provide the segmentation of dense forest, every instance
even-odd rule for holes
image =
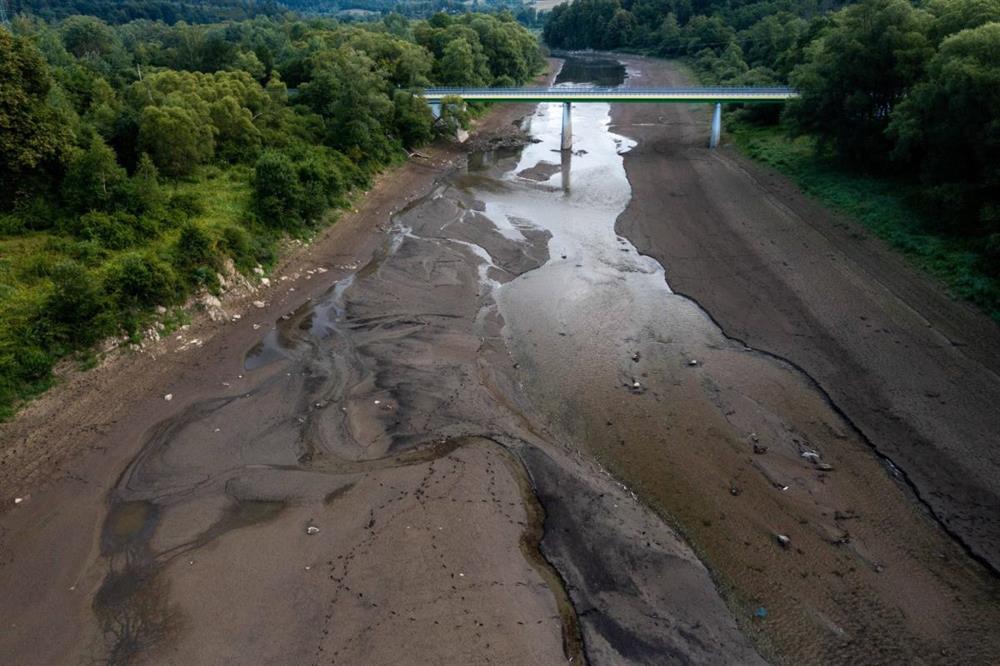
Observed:
[[[198,25],[141,20],[114,27],[93,16],[70,16],[55,24],[19,15],[9,30],[0,27],[0,256],[0,417],[49,384],[54,363],[109,336],[137,336],[150,324],[154,306],[168,313],[199,289],[215,290],[228,264],[244,272],[272,262],[281,236],[307,234],[387,165],[406,156],[405,151],[466,120],[459,108],[435,122],[424,102],[409,91],[432,84],[512,85],[528,80],[544,65],[536,39],[508,15],[439,15],[414,23],[394,14],[379,22],[345,25],[326,19],[301,20],[260,16],[240,22]]]
[[[60,20],[75,15],[91,15],[114,25],[140,19],[157,20],[170,24],[180,21],[191,23],[206,23],[230,20],[242,20],[262,15],[278,15],[285,11],[285,7],[274,0],[212,0],[208,1],[172,0],[7,0],[13,15],[30,14],[48,21]]]
[[[435,13],[463,14],[469,11],[491,13],[510,10],[523,25],[535,25],[537,18],[534,8],[517,0],[474,0],[470,3],[460,0],[7,0],[13,15],[30,14],[48,21],[57,21],[76,15],[87,15],[99,18],[110,24],[120,24],[142,19],[162,21],[170,25],[180,21],[191,23],[208,23],[245,20],[259,16],[276,17],[289,12],[302,16],[334,16],[343,21],[358,20],[376,20],[393,13],[410,18],[426,18]]]
[[[754,3],[731,0],[579,0],[554,8],[543,29],[546,42],[554,48],[627,49],[690,61],[702,82],[733,85],[793,84],[802,97],[787,106],[779,120],[777,109],[757,108],[740,114],[745,121],[781,123],[791,134],[813,137],[818,151],[852,173],[895,180],[927,219],[933,236],[961,240],[961,248],[977,255],[978,270],[992,278],[989,284],[970,285],[972,296],[994,312],[1000,312],[997,281],[1000,277],[1000,0],[928,0],[916,4],[903,0],[864,0],[844,6],[812,0],[762,0]]]

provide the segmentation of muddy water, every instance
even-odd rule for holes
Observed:
[[[633,145],[610,128],[608,105],[575,105],[573,152],[559,152],[561,106],[542,104],[522,122],[535,141],[522,150],[481,153],[391,220],[393,230],[371,262],[318,298],[283,316],[246,355],[244,370],[254,388],[196,403],[154,428],[112,493],[102,546],[108,573],[94,601],[100,657],[117,662],[164,647],[195,656],[212,608],[185,570],[245,543],[237,556],[256,584],[295,599],[302,628],[283,627],[270,645],[289,646],[284,658],[335,654],[363,656],[366,645],[390,646],[429,614],[398,615],[416,596],[440,603],[442,620],[416,630],[434,656],[434,637],[487,608],[498,614],[494,635],[477,619],[462,659],[500,649],[508,662],[536,663],[586,657],[593,662],[678,660],[694,663],[755,663],[760,659],[736,624],[777,660],[857,663],[873,655],[904,659],[927,652],[981,659],[994,646],[967,640],[997,618],[979,571],[927,520],[811,382],[789,365],[729,341],[694,303],[669,291],[661,265],[639,254],[613,227],[631,197],[622,157]],[[305,546],[284,550],[292,532],[304,540],[304,516],[322,523],[324,583],[299,580],[280,565]],[[436,530],[465,530],[472,507],[482,506],[474,521],[477,537],[418,545],[409,535],[413,512],[432,517]],[[620,64],[569,60],[561,84],[614,83],[624,74]],[[507,572],[474,592],[454,585],[476,561]],[[260,611],[234,604],[230,632],[253,634]],[[429,549],[460,563],[443,582],[423,565]],[[439,482],[442,465],[462,477],[429,508],[428,484]],[[387,566],[365,578],[352,558]],[[359,588],[382,596],[378,604],[355,602]],[[320,636],[302,636],[307,619],[325,627]],[[695,552],[711,567],[729,609]],[[789,536],[792,547],[782,548],[775,535]],[[424,580],[435,589],[413,591]]]

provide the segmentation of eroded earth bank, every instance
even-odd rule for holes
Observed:
[[[681,259],[656,231],[721,199],[717,214],[764,225],[780,212],[770,192],[755,190],[770,208],[747,208],[738,182],[733,200],[710,184],[714,164],[736,159],[707,152],[707,111],[637,105],[624,110],[591,103],[573,109],[574,151],[559,152],[560,105],[529,106],[518,123],[532,139],[522,148],[491,148],[486,140],[412,182],[414,197],[384,193],[364,261],[355,266],[333,252],[316,256],[308,288],[286,289],[263,327],[218,330],[211,353],[168,378],[177,398],[166,404],[160,391],[119,422],[72,433],[86,452],[0,520],[2,551],[2,663],[606,663],[991,663],[1000,656],[998,578],[938,521],[916,484],[878,454],[866,426],[805,363],[716,323],[722,316],[671,290]],[[558,83],[651,85],[677,75],[668,64],[637,59],[618,61],[590,57],[568,59]],[[730,271],[742,258],[713,254],[707,259],[719,272],[698,279],[742,290]],[[995,376],[979,368],[975,379],[995,399]],[[703,222],[690,236],[725,234]],[[991,461],[993,441],[981,440],[978,454]],[[881,394],[853,398],[874,406]],[[26,433],[20,446],[40,446]],[[989,560],[989,543],[975,553]]]

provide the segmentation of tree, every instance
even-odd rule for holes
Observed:
[[[437,78],[440,83],[447,86],[470,87],[482,86],[486,83],[477,71],[472,48],[468,41],[460,37],[456,37],[445,46],[443,54],[437,64]]]
[[[110,210],[122,200],[128,179],[125,169],[117,163],[114,151],[106,145],[100,137],[94,137],[86,150],[79,152],[71,158],[61,190],[63,197],[69,206],[76,211],[81,212],[92,210]]]
[[[15,37],[5,30],[0,29],[0,190],[6,195],[0,195],[0,208],[10,204],[17,193],[25,188],[24,176],[31,173],[46,161],[55,159],[64,149],[67,143],[66,133],[45,101],[51,85],[47,68],[36,48],[26,39]]]
[[[928,66],[928,79],[916,86],[894,111],[888,133],[896,142],[893,156],[897,164],[907,167],[918,164],[920,176],[927,185],[923,194],[937,205],[955,231],[976,234],[1000,234],[1000,83],[1000,23],[989,23],[970,30],[964,30],[946,39]],[[998,263],[993,263],[994,269],[999,272]]]
[[[931,31],[931,36],[935,43],[939,43],[948,36],[966,29],[970,29],[992,22],[1000,22],[1000,0],[931,0],[924,6],[935,18]]]
[[[62,38],[65,49],[78,58],[91,58],[96,59],[110,54],[116,45],[116,38],[110,27],[103,20],[90,16],[75,15],[70,17],[64,21],[61,27]]]
[[[301,87],[301,99],[325,120],[325,144],[340,150],[359,163],[380,163],[389,159],[392,150],[383,121],[388,122],[392,117],[392,103],[385,91],[388,87],[370,58],[349,47],[343,46],[336,49],[323,50],[313,56],[314,69],[312,79]]]
[[[139,213],[144,213],[156,210],[165,204],[165,197],[159,182],[158,172],[154,163],[148,154],[143,153],[138,161],[138,165],[131,179],[130,191],[133,209]]]
[[[861,167],[876,168],[885,167],[892,147],[885,133],[893,110],[921,75],[933,49],[926,35],[930,16],[914,7],[906,0],[864,0],[835,14],[832,27],[810,47],[806,62],[793,70],[792,81],[802,95],[788,104],[786,114],[797,131],[814,133],[827,145],[831,145],[842,160]]]
[[[394,116],[394,125],[404,147],[409,148],[419,145],[428,141],[433,137],[433,118],[428,106],[423,99],[405,91],[396,91],[393,98]]]
[[[177,106],[147,106],[142,111],[139,129],[139,141],[140,149],[148,153],[160,171],[169,176],[182,176],[190,174],[196,166],[211,159],[214,153],[214,143],[213,128],[202,120],[195,111]]]

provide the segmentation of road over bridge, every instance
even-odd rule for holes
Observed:
[[[789,87],[670,87],[648,88],[592,87],[556,86],[551,87],[501,88],[463,88],[459,87],[429,88],[424,91],[424,97],[438,116],[441,103],[447,98],[459,98],[465,101],[511,102],[560,102],[564,104],[562,148],[569,149],[572,145],[571,108],[572,103],[668,103],[715,104],[710,147],[716,147],[721,131],[721,104],[726,103],[755,104],[766,103],[783,103],[790,99],[798,97],[798,91]]]

